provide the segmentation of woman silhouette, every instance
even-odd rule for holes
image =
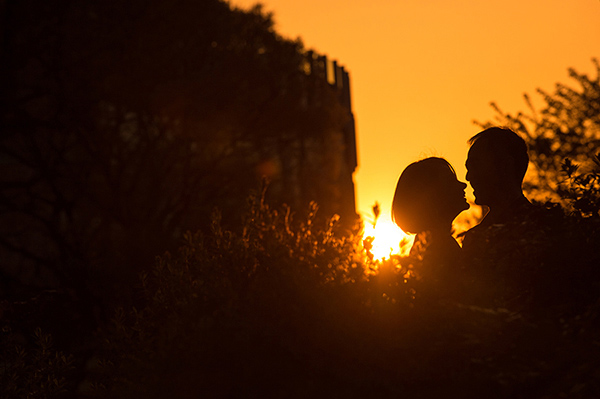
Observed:
[[[457,271],[456,267],[462,258],[461,248],[452,235],[452,223],[458,214],[469,208],[465,195],[466,184],[459,181],[453,168],[445,159],[437,157],[430,157],[411,164],[403,171],[398,181],[392,205],[392,219],[404,232],[416,234],[415,241],[411,250],[411,255],[422,255],[423,265],[420,275],[431,281],[447,281],[453,277]]]

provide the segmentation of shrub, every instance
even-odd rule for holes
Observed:
[[[186,234],[179,250],[159,256],[152,271],[141,275],[139,286],[133,287],[135,305],[118,308],[111,322],[95,334],[97,352],[87,363],[87,380],[79,384],[78,393],[87,397],[110,398],[282,397],[437,397],[441,395],[467,397],[592,397],[600,392],[593,379],[600,371],[600,348],[595,345],[599,303],[587,297],[572,314],[559,316],[550,306],[545,318],[535,318],[508,307],[487,307],[463,301],[461,296],[442,298],[434,297],[418,256],[394,256],[377,262],[370,253],[370,239],[362,238],[360,224],[349,232],[342,229],[337,218],[319,220],[316,204],[311,204],[305,217],[294,216],[287,207],[273,209],[264,202],[264,195],[251,196],[244,223],[238,230],[223,229],[218,211],[214,213],[211,231]],[[29,355],[24,363],[12,359],[3,370],[21,367],[17,382],[7,386],[31,387],[26,392],[55,392],[45,381],[57,381],[61,389],[76,385],[62,355],[46,351],[42,358]],[[581,273],[585,255],[593,254],[588,245],[599,237],[597,218],[574,212],[567,216],[565,240],[581,240],[578,253],[568,254],[561,274],[547,273],[557,290],[566,290],[571,282],[564,275]],[[597,285],[597,274],[589,273],[578,277]],[[576,302],[563,294],[562,299],[572,305]],[[16,393],[27,397],[24,389]]]
[[[358,350],[366,327],[357,325],[375,312],[398,302],[409,303],[414,295],[406,279],[395,279],[408,270],[395,259],[380,263],[368,256],[368,245],[363,244],[359,225],[351,232],[342,232],[337,217],[324,221],[317,218],[317,205],[312,203],[304,220],[295,220],[288,207],[274,210],[265,203],[264,196],[251,196],[244,226],[237,232],[222,229],[219,212],[214,214],[211,233],[187,233],[179,251],[159,257],[152,272],[142,276],[140,307],[118,312],[109,331],[104,356],[107,374],[120,378],[109,378],[102,382],[103,389],[112,396],[140,395],[161,397],[174,392],[181,398],[189,392],[228,392],[235,396],[239,389],[261,391],[268,385],[270,393],[297,387],[298,381],[306,382],[305,393],[327,386],[314,368],[317,363],[321,369],[331,367],[319,362],[331,362],[338,356],[346,356],[341,348],[347,345]],[[319,370],[327,374],[338,373],[332,370]]]
[[[0,366],[0,398],[19,398],[38,399],[63,398],[73,391],[73,357],[55,349],[52,338],[50,335],[37,328],[30,340],[11,330],[8,326],[4,326],[3,336],[3,344],[0,350],[2,362]]]

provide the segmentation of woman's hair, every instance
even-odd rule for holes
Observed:
[[[405,168],[398,180],[392,205],[392,219],[403,231],[413,234],[428,230],[439,223],[439,215],[436,208],[436,201],[442,201],[436,190],[441,172],[445,169],[449,169],[455,174],[454,169],[445,159],[437,157],[429,157],[411,164]]]

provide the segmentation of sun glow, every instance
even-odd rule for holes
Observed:
[[[395,254],[406,255],[408,254],[414,240],[414,235],[410,235],[403,232],[397,225],[393,223],[389,215],[382,214],[376,222],[374,227],[372,223],[366,222],[364,228],[364,238],[373,237],[372,247],[371,251],[376,259],[382,259],[387,258],[391,255]]]

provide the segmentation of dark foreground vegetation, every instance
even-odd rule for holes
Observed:
[[[3,301],[1,389],[1,397],[177,398],[318,397],[384,397],[589,398],[600,396],[600,362],[598,274],[588,272],[599,264],[594,244],[600,240],[600,216],[598,212],[598,173],[572,178],[567,192],[576,197],[588,196],[583,209],[572,199],[561,209],[565,251],[578,247],[577,252],[563,254],[567,260],[556,275],[548,276],[560,301],[549,301],[541,310],[492,300],[493,307],[468,302],[469,295],[437,296],[427,280],[419,278],[419,258],[396,256],[382,262],[369,258],[369,243],[356,234],[340,233],[337,219],[318,223],[316,204],[311,207],[307,217],[297,221],[287,209],[271,209],[259,194],[250,198],[243,228],[233,231],[222,229],[219,213],[214,213],[211,233],[187,233],[179,250],[158,257],[152,270],[140,276],[139,284],[131,287],[134,304],[118,308],[97,328],[86,327],[81,314],[59,291],[45,292],[22,301]],[[574,280],[587,295],[569,296]],[[577,278],[578,271],[585,271],[585,282]]]

